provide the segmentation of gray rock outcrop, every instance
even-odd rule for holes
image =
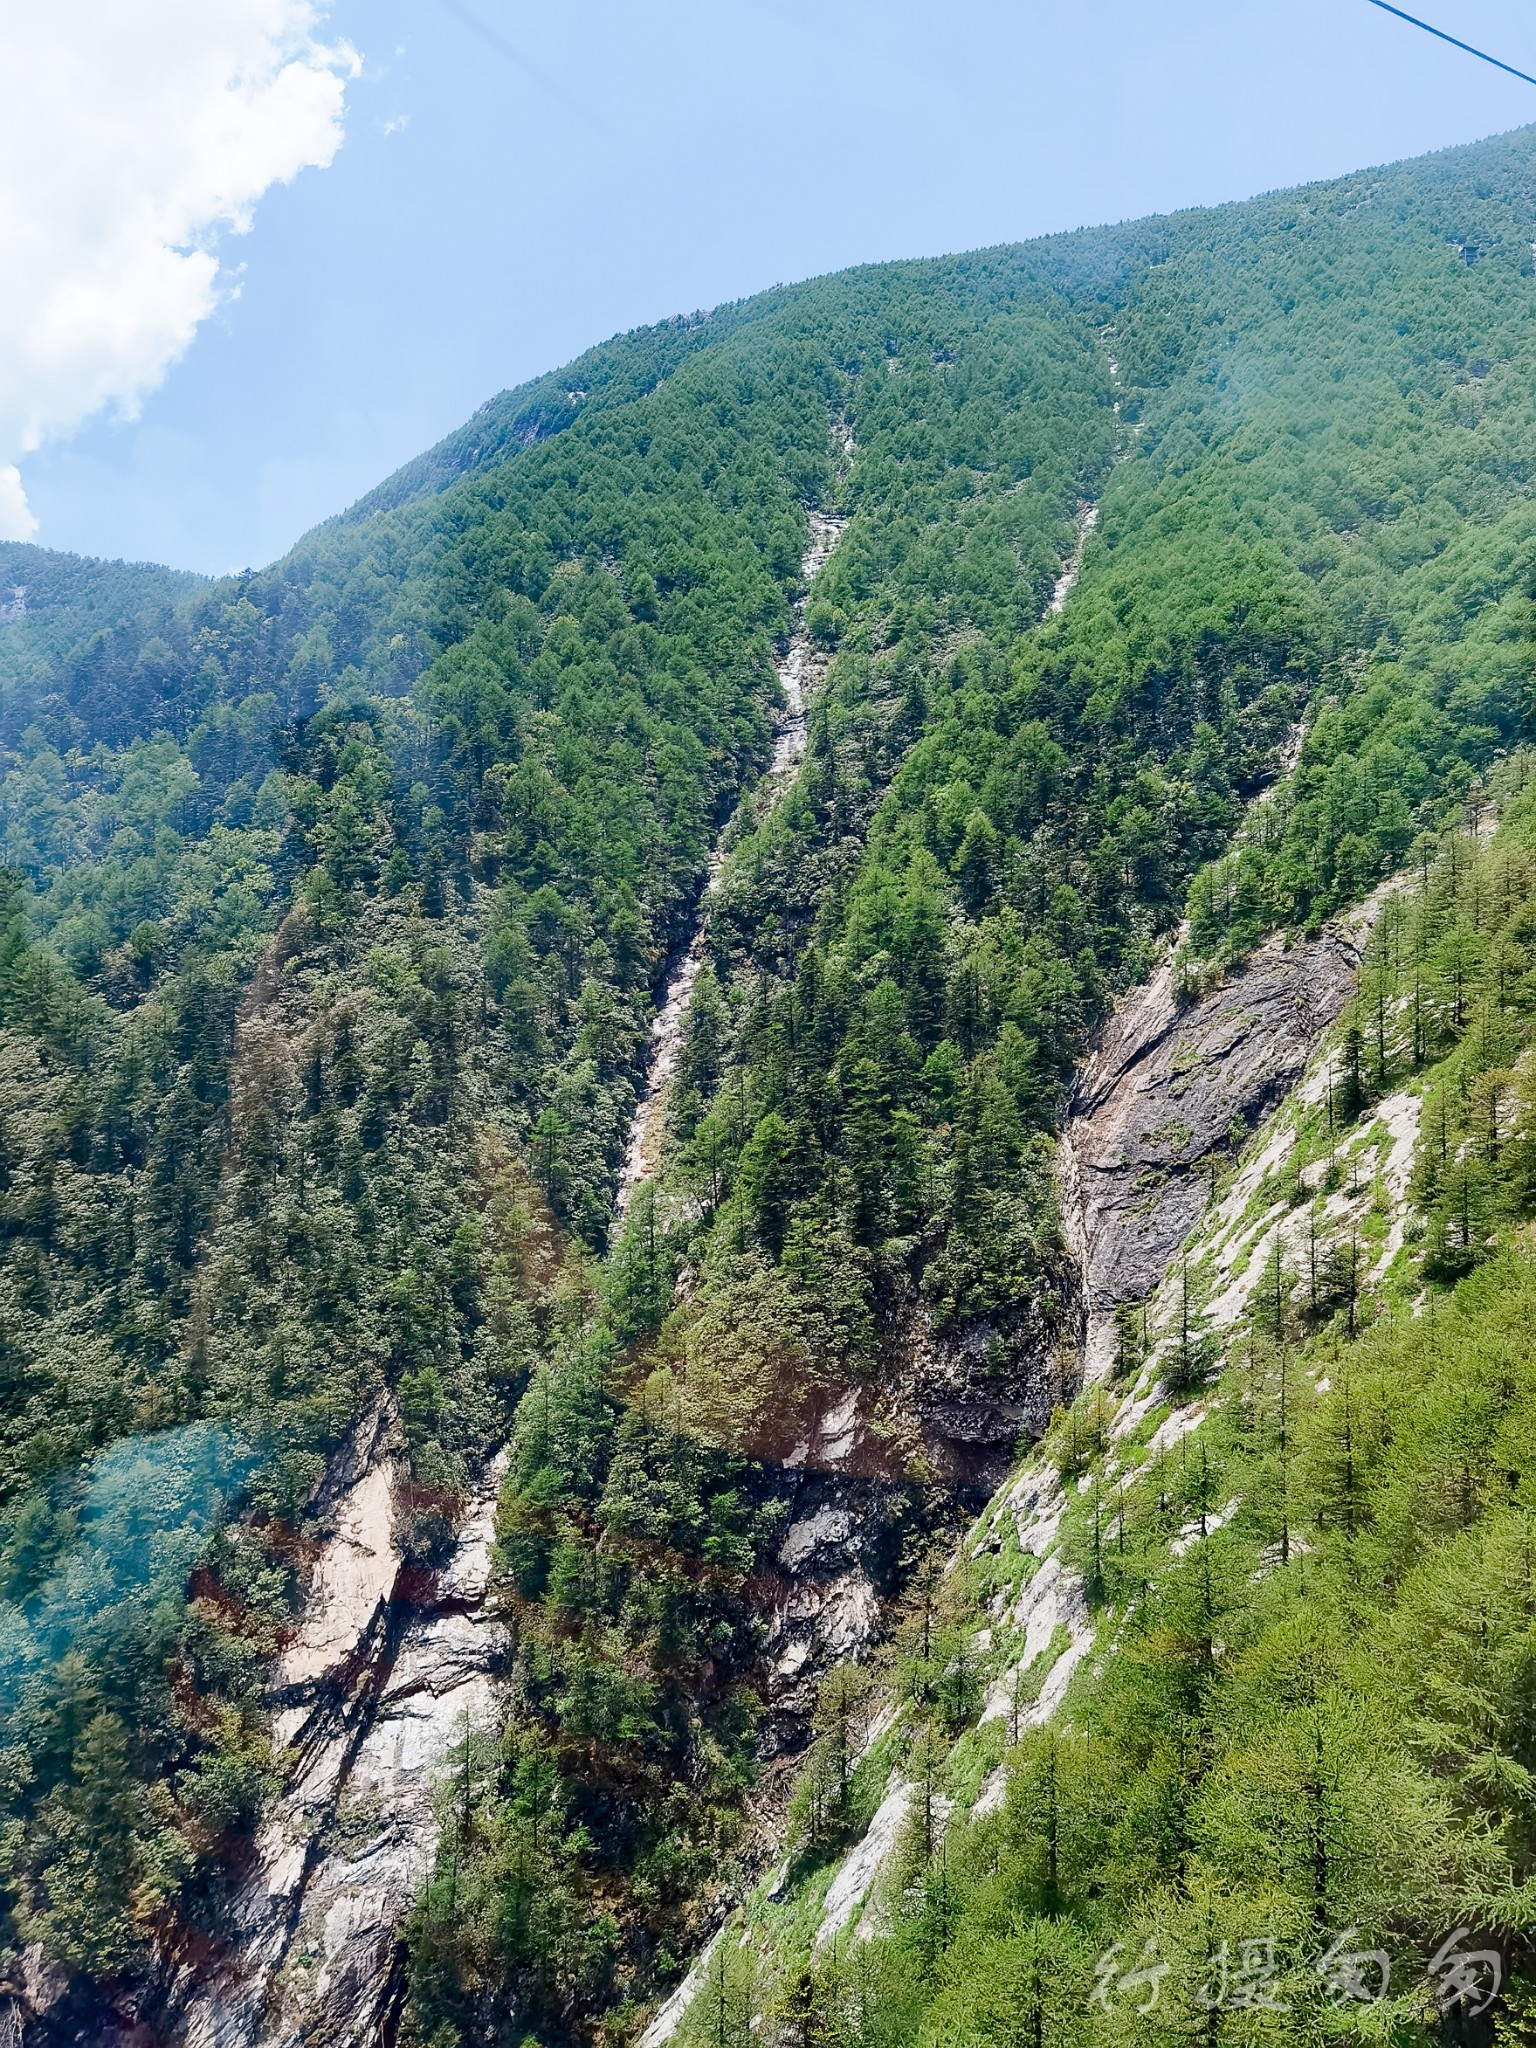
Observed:
[[[1059,1158],[1063,1227],[1080,1276],[1086,1376],[1100,1377],[1113,1363],[1113,1310],[1146,1299],[1164,1275],[1209,1198],[1214,1175],[1298,1080],[1320,1037],[1342,1010],[1353,989],[1380,895],[1314,937],[1274,937],[1260,947],[1218,987],[1185,1004],[1178,999],[1171,960],[1118,1006],[1083,1067],[1062,1137]]]
[[[288,1780],[265,1816],[251,1858],[219,1915],[217,1948],[182,1959],[171,1969],[163,2019],[164,2037],[188,2048],[353,2048],[387,2039],[403,1992],[400,1929],[433,1866],[439,1836],[436,1789],[457,1741],[497,1726],[504,1633],[485,1603],[502,1459],[487,1467],[445,1565],[427,1577],[405,1568],[397,1536],[400,1445],[383,1410],[372,1416],[332,1471],[321,1507],[331,1527],[317,1558],[303,1622],[268,1681],[276,1742],[293,1758]]]

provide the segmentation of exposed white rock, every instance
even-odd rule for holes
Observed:
[[[1007,1764],[999,1764],[988,1774],[970,1810],[970,1817],[974,1820],[979,1820],[994,1812],[1001,1810],[1006,1803],[1009,1781],[1009,1770]]]
[[[859,1389],[854,1387],[828,1411],[819,1424],[818,1460],[824,1468],[835,1469],[846,1464],[855,1444],[859,1420]]]
[[[817,1672],[859,1651],[878,1628],[881,1614],[879,1596],[863,1571],[854,1566],[829,1581],[811,1580],[794,1586],[771,1620],[764,1647],[771,1671],[770,1698],[774,1700],[811,1664]]]
[[[493,1465],[429,1604],[410,1613],[377,1708],[359,1745],[337,1809],[334,1832],[346,1846],[313,1866],[304,1896],[298,1935],[305,1954],[317,1957],[309,1978],[291,1965],[283,2003],[296,2011],[292,2040],[304,2039],[306,2007],[334,2015],[348,2007],[382,2012],[381,1997],[389,1983],[398,1929],[433,1867],[439,1832],[433,1798],[448,1755],[467,1735],[495,1730],[500,1715],[495,1676],[505,1652],[501,1627],[484,1612],[497,1489],[505,1460]]]
[[[665,2002],[640,2037],[639,2048],[664,2048],[676,2032],[703,1983],[710,1963],[724,1930],[718,1929],[698,1956],[686,1976]]]
[[[813,1947],[822,1949],[842,1931],[865,1904],[874,1885],[899,1842],[904,1824],[921,1793],[918,1786],[893,1773],[889,1787],[863,1838],[841,1865],[826,1895]],[[930,1794],[929,1818],[936,1839],[941,1837],[952,1811],[953,1802],[937,1794]],[[866,1939],[878,1930],[878,1922],[866,1913],[857,1932]]]
[[[1373,1273],[1375,1279],[1382,1278],[1404,1244],[1410,1209],[1408,1195],[1421,1123],[1423,1097],[1408,1091],[1400,1091],[1378,1103],[1374,1120],[1385,1128],[1390,1146],[1377,1171],[1385,1187],[1389,1210],[1389,1228]]]
[[[1146,1444],[1145,1457],[1150,1460],[1171,1449],[1184,1437],[1192,1433],[1204,1419],[1207,1409],[1203,1402],[1191,1402],[1175,1408],[1159,1425]]]
[[[1006,1617],[1010,1624],[1026,1631],[1017,1659],[989,1688],[979,1720],[1012,1718],[1016,1680],[1050,1647],[1059,1629],[1066,1628],[1070,1640],[1047,1672],[1038,1695],[1018,1716],[1019,1728],[1042,1725],[1056,1709],[1079,1663],[1091,1648],[1094,1635],[1081,1577],[1054,1555],[1047,1558],[1023,1588]]]
[[[170,1997],[173,2037],[189,2048],[343,2048],[381,2039],[399,1994],[398,1929],[435,1859],[438,1831],[434,1799],[445,1762],[466,1731],[492,1729],[498,1716],[495,1677],[503,1652],[500,1627],[485,1607],[496,1499],[506,1460],[495,1460],[478,1488],[450,1557],[425,1601],[407,1607],[398,1596],[398,1550],[379,1509],[395,1476],[393,1438],[381,1426],[338,1501],[314,1576],[320,1593],[300,1637],[302,1656],[282,1660],[283,1720],[294,1722],[295,1759],[290,1778],[263,1821],[252,1862],[225,1916],[226,1953],[214,1966],[184,1970]],[[363,1589],[384,1587],[384,1557],[392,1559],[386,1589],[370,1608]]]
[[[1210,1512],[1202,1518],[1195,1518],[1182,1525],[1178,1533],[1169,1543],[1170,1554],[1176,1558],[1184,1556],[1198,1543],[1219,1531],[1232,1517],[1240,1503],[1234,1499],[1221,1510]]]
[[[298,1631],[278,1659],[270,1682],[276,1691],[315,1682],[350,1655],[393,1589],[400,1562],[395,1536],[395,1466],[392,1457],[370,1463],[340,1501],[334,1534],[324,1546]],[[287,1740],[278,1732],[280,1746]]]
[[[1334,1157],[1348,1178],[1322,1202],[1318,1225],[1322,1235],[1335,1240],[1363,1222],[1380,1184],[1390,1218],[1382,1246],[1361,1279],[1381,1280],[1403,1244],[1410,1213],[1409,1192],[1423,1099],[1410,1089],[1382,1099],[1371,1118],[1347,1134]],[[1221,1284],[1209,1305],[1209,1319],[1218,1332],[1236,1327],[1272,1262],[1276,1245],[1292,1287],[1308,1264],[1313,1223],[1309,1210],[1277,1201],[1252,1217],[1245,1213],[1263,1178],[1257,1159],[1247,1164],[1201,1230],[1198,1251],[1209,1258]],[[1265,1143],[1262,1158],[1282,1164],[1295,1139],[1288,1124]],[[1302,1184],[1315,1189],[1326,1175],[1328,1160],[1317,1160],[1301,1173]],[[1330,1067],[1327,1059],[1318,1062],[1302,1088],[1310,1087]]]
[[[853,1532],[852,1514],[844,1507],[827,1504],[790,1526],[780,1546],[779,1561],[786,1569],[793,1570],[804,1567],[823,1548],[844,1546]]]
[[[863,1903],[881,1867],[898,1840],[913,1787],[895,1774],[863,1837],[844,1860],[826,1894],[814,1946],[820,1949],[833,1939]]]

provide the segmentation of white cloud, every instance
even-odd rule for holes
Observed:
[[[262,192],[309,166],[327,165],[340,145],[344,86],[357,67],[351,50],[319,41],[318,9],[309,0],[50,0],[27,0],[0,10],[0,483],[0,538],[28,538],[35,530],[16,464],[46,439],[68,433],[106,405],[131,414],[178,358],[229,287],[216,246],[220,230],[245,231]]]

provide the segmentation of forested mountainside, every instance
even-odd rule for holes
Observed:
[[[417,2042],[622,2040],[674,1977],[722,1893],[747,1885],[814,1716],[771,1644],[818,1473],[859,1554],[861,1657],[916,1600],[927,1676],[903,1738],[926,1743],[951,1687],[924,1592],[948,1534],[1075,1388],[1080,1306],[1052,1178],[1052,1144],[1089,1031],[1190,913],[1180,986],[1208,986],[1269,932],[1313,928],[1419,854],[1528,723],[1536,543],[1536,135],[1243,204],[957,258],[857,270],[619,340],[493,407],[270,569],[213,583],[7,552],[27,613],[0,621],[0,853],[8,864],[0,961],[0,1590],[6,1600],[4,1941],[38,2041],[178,2026],[156,1989],[165,1956],[219,1959],[239,1939],[220,1911],[293,1760],[274,1746],[264,1675],[297,1626],[323,1543],[326,1469],[381,1411],[402,1438],[400,1609],[429,1586],[492,1454],[509,1445],[492,1579],[506,1644],[498,1724],[461,1742],[390,2025]],[[1164,1769],[1173,1743],[1191,1788],[1212,1770],[1211,1714],[1245,1711],[1208,1629],[1184,1694],[1122,1711],[1111,1893],[1134,1922],[1226,1885]],[[799,2038],[1005,2040],[1013,2018],[944,2002],[996,1929],[958,1890],[933,1935],[893,1933],[882,1993],[807,2002]],[[652,1014],[731,819],[655,1181],[612,1219]],[[1487,1872],[1478,1924],[1519,1927],[1524,1873],[1487,1849],[1502,1822],[1455,1794],[1412,1709],[1387,1703],[1440,1862]],[[829,659],[802,773],[777,802],[754,798],[780,710],[774,651],[794,620],[811,508],[847,521],[805,604],[803,632]],[[993,1895],[1044,1953],[1083,1954],[1102,1925],[1054,1867],[1037,1897],[1022,1834]],[[1422,1279],[1442,1289],[1525,1199],[1497,1136],[1459,1241]],[[1166,1781],[1167,1851],[1141,1845],[1143,1806]],[[1358,1893],[1362,1933],[1397,1920],[1399,1892]],[[1412,1373],[1413,1333],[1379,1339],[1379,1373]],[[1421,1065],[1466,1027],[1457,1013],[1411,1044]],[[1457,1317],[1495,1301],[1479,1275]]]
[[[1081,1392],[981,1518],[881,1665],[837,1668],[825,1680],[784,1857],[707,1960],[679,2042],[1062,2043],[1523,2041],[1531,2028],[1532,1329],[1532,1046],[1536,817],[1526,749],[1378,907],[1356,992],[1299,1087],[1221,1176],[1209,1210],[1148,1302],[1124,1302],[1111,1371]]]

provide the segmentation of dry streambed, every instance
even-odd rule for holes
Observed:
[[[711,898],[722,873],[736,814],[732,815],[713,849],[691,943],[671,972],[651,1034],[645,1083],[637,1107],[617,1188],[616,1209],[622,1217],[638,1186],[656,1173],[664,1131],[666,1098],[681,1058],[689,1003],[707,952]],[[766,813],[788,785],[807,747],[809,702],[824,677],[829,657],[811,641],[803,626],[810,584],[831,555],[846,521],[836,516],[812,510],[809,543],[801,564],[802,593],[795,604],[793,632],[777,671],[785,698],[769,769],[752,794],[760,814]]]

